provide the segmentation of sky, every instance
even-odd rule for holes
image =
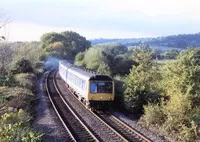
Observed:
[[[0,27],[5,19],[9,20],[8,24],[0,29],[0,35],[5,36],[8,41],[39,41],[41,36],[45,33],[52,32],[61,32],[69,30],[76,32],[88,39],[105,38],[127,38],[150,37],[154,37],[171,35],[195,33],[200,32],[200,7],[199,9],[200,1],[198,0],[0,0]]]

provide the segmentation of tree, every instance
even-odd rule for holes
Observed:
[[[175,49],[170,49],[170,50],[164,53],[164,57],[167,59],[177,59],[175,58],[179,55],[179,51]]]
[[[186,50],[180,54],[175,62],[168,63],[163,69],[162,74],[162,80],[160,80],[161,87],[163,96],[164,99],[160,102],[160,104],[156,106],[148,103],[148,106],[145,106],[145,114],[143,117],[147,124],[151,124],[155,126],[159,126],[169,133],[174,132],[174,141],[194,141],[198,139],[200,135],[199,133],[200,117],[200,109],[199,105],[200,101],[200,82],[199,84],[200,76],[200,48],[193,48]],[[159,119],[155,119],[155,114]]]
[[[187,50],[179,56],[177,61],[173,63],[166,65],[166,72],[165,76],[166,80],[165,79],[166,84],[166,88],[164,89],[170,88],[176,90],[179,88],[181,92],[181,93],[190,95],[188,96],[192,101],[193,107],[197,107],[200,102],[200,82],[199,84],[200,76],[200,48],[192,48]]]
[[[85,52],[79,52],[75,57],[75,61],[74,61],[76,65],[80,66],[85,67],[84,58],[84,56]]]
[[[46,48],[51,44],[55,42],[62,42],[62,44],[65,40],[65,37],[62,35],[58,33],[52,32],[51,33],[47,33],[42,36],[40,40],[41,40],[40,43],[42,48]]]
[[[7,43],[1,43],[0,46],[0,74],[4,76],[6,71],[6,65],[12,61],[13,51],[10,47],[11,46]]]
[[[45,50],[49,52],[51,56],[52,55],[59,57],[64,58],[67,57],[65,56],[71,57],[71,53],[68,49],[68,51],[65,50],[65,47],[63,43],[61,42],[54,42],[51,44],[49,44],[48,48],[47,46]]]
[[[11,71],[13,74],[26,73],[34,71],[33,70],[32,66],[31,65],[30,61],[23,58],[22,58],[17,61],[16,62],[16,63],[13,67]]]
[[[119,44],[113,43],[111,44],[104,44],[100,45],[105,49],[103,50],[107,52],[105,53],[112,54],[113,56],[117,55],[124,54],[128,52],[128,48],[126,46]]]
[[[101,48],[97,48],[93,47],[91,48],[90,48],[85,52],[84,57],[84,62],[86,66],[86,68],[91,69],[97,71],[100,63],[103,63],[103,57],[102,50]]]
[[[57,56],[61,57],[65,59],[74,59],[75,55],[79,52],[82,52],[89,48],[90,44],[90,42],[85,39],[85,38],[81,36],[77,33],[70,31],[64,31],[66,32],[59,33],[51,32],[53,33],[48,33],[44,34],[41,38],[41,47],[45,49],[47,52],[52,53]]]
[[[138,48],[134,48],[133,53],[133,59],[135,63],[136,61],[136,65],[133,65],[129,75],[126,76],[125,81],[125,104],[127,109],[133,112],[142,112],[143,108],[143,105],[150,103],[154,103],[158,101],[160,96],[158,95],[158,91],[157,87],[159,78],[160,80],[160,75],[158,71],[155,68],[154,63],[152,59],[152,51],[147,44],[143,44]]]
[[[75,55],[79,52],[82,52],[89,48],[91,45],[91,43],[90,42],[86,40],[86,38],[82,36],[75,32],[71,31],[64,31],[66,32],[61,32],[61,33],[65,38],[66,39],[64,44],[66,45],[64,46],[69,46],[72,50],[72,55],[76,56]]]
[[[6,26],[10,21],[7,15],[5,15],[1,10],[0,13],[0,29]],[[0,33],[0,41],[3,40],[5,40],[5,36],[2,36]]]
[[[75,59],[75,64],[83,66],[89,69],[91,69],[99,72],[99,73],[111,75],[118,75],[116,74],[124,75],[128,73],[131,67],[134,62],[129,58],[129,54],[127,54],[128,50],[125,46],[117,44],[102,44],[100,45],[95,45],[90,48],[84,52],[82,53],[77,54],[76,58]]]

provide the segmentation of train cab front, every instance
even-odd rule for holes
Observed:
[[[98,75],[100,76],[96,76],[90,79],[89,84],[89,93],[88,98],[90,105],[91,108],[99,109],[106,108],[110,108],[112,106],[114,99],[114,84],[113,80],[109,77],[104,75]]]

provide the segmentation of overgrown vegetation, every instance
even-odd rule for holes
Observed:
[[[1,69],[0,76],[0,114],[0,141],[5,142],[21,141],[26,142],[38,142],[42,140],[42,133],[37,132],[31,128],[30,121],[34,112],[34,107],[36,96],[36,87],[35,87],[38,75],[40,75],[43,71],[43,62],[40,61],[40,57],[44,54],[43,49],[39,47],[39,44],[32,42],[34,43],[18,43],[14,44],[2,43],[0,46],[2,56],[0,62]]]
[[[125,84],[125,103],[128,110],[133,112],[136,113],[141,112],[143,109],[143,105],[150,103],[158,102],[160,98],[158,85],[160,80],[161,76],[153,61],[152,56],[152,50],[148,47],[149,46],[144,44],[139,47],[141,48],[135,48],[133,51],[133,60],[137,63],[132,68],[129,75],[127,75],[124,82]]]
[[[44,69],[48,69],[53,67],[58,66],[58,58],[63,59],[68,59],[73,60],[76,54],[81,51],[85,51],[90,45],[88,41],[77,33],[70,31],[66,31],[61,33],[48,33],[44,34],[41,38],[41,42],[22,42],[8,43],[4,42],[0,43],[0,104],[0,141],[5,142],[21,141],[26,142],[37,142],[42,140],[42,134],[31,129],[30,120],[31,120],[35,110],[34,108],[36,97],[36,83],[39,76],[43,73]]]
[[[199,58],[200,48],[193,48],[185,51],[181,54],[179,56],[175,62],[169,63],[162,67],[162,79],[158,85],[163,90],[159,92],[162,94],[162,100],[156,103],[150,104],[144,106],[144,114],[141,120],[141,124],[148,126],[160,127],[161,128],[177,141],[198,141],[200,135],[199,131],[200,117],[199,109],[200,95],[200,85],[199,81],[200,77],[200,62]]]
[[[1,116],[0,123],[0,134],[1,142],[12,142],[16,141],[31,142],[38,142],[42,140],[41,138],[43,134],[38,132],[37,132],[29,127],[29,118],[28,118],[26,113],[21,109],[18,110],[20,111],[14,112],[6,113]]]
[[[133,63],[133,61],[130,57],[131,52],[128,52],[128,48],[122,45],[116,44],[104,44],[100,45],[96,45],[91,47],[87,50],[84,52],[80,52],[75,58],[75,64],[98,72],[100,73],[109,75],[114,76],[118,74],[120,75],[124,75],[128,73]]]
[[[115,105],[119,108],[124,108],[130,112],[137,114],[142,114],[139,123],[146,127],[154,127],[168,135],[174,141],[198,141],[200,137],[200,106],[199,108],[200,98],[200,48],[193,48],[182,51],[173,49],[168,51],[153,50],[146,44],[140,42],[140,46],[127,48],[126,46],[114,43],[110,44],[101,44],[90,47],[90,43],[86,39],[75,32],[68,31],[60,33],[47,33],[42,36],[40,44],[36,42],[28,43],[20,43],[10,44],[4,43],[0,44],[0,51],[1,55],[0,62],[0,113],[1,119],[0,132],[0,139],[3,141],[41,141],[42,134],[30,128],[29,120],[31,119],[32,108],[35,100],[35,83],[38,77],[43,71],[44,61],[48,61],[45,64],[48,70],[49,64],[56,66],[59,59],[74,60],[75,64],[95,71],[104,74],[111,76],[115,79]]]
[[[64,31],[66,32],[57,33],[53,32],[44,34],[41,38],[40,46],[46,51],[47,55],[50,55],[70,60],[74,60],[75,55],[79,52],[83,52],[84,51],[88,48],[90,47],[90,42],[86,40],[86,38],[82,36],[75,32],[69,31]]]
[[[117,44],[101,44],[99,45],[95,45],[83,52],[78,53],[75,59],[75,64],[94,70],[101,73],[113,76],[115,79],[116,90],[115,104],[118,108],[124,108],[130,112],[137,114],[143,114],[139,122],[142,125],[146,127],[153,127],[169,136],[172,141],[198,141],[200,135],[199,131],[200,119],[200,109],[199,105],[200,101],[200,82],[199,84],[200,76],[200,48],[192,48],[181,52],[177,50],[169,50],[164,53],[153,50],[146,44],[142,44],[138,47],[130,48],[129,49],[124,46]],[[174,59],[169,61],[164,60],[160,61],[157,59]]]

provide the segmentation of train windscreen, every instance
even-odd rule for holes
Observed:
[[[92,81],[94,82],[90,82],[90,93],[112,93],[112,82],[101,82],[97,81],[99,82]]]

